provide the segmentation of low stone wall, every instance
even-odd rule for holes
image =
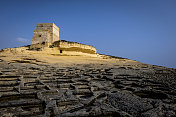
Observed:
[[[42,42],[44,43],[31,44],[30,47],[31,50],[41,50],[46,47],[48,47],[53,44],[46,42]]]

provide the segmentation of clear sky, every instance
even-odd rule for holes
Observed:
[[[60,38],[64,40],[79,42],[85,44],[92,45],[98,49],[98,53],[117,56],[131,59],[150,64],[176,68],[176,0],[0,0],[0,49],[16,47],[29,44],[31,43],[33,32],[35,28],[37,23],[55,23],[60,29]]]

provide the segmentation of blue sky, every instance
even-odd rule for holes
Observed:
[[[31,43],[33,32],[37,23],[55,23],[60,29],[60,38],[64,40],[79,42],[85,44],[92,45],[97,48],[98,52],[99,53],[123,57],[142,62],[150,64],[176,68],[176,0],[0,0],[0,49],[16,47],[29,44]]]

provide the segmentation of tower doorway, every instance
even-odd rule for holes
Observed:
[[[60,50],[60,53],[62,53],[62,50]]]

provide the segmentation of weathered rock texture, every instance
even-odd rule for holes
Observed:
[[[53,46],[55,47],[59,47],[59,51],[60,49],[62,53],[69,51],[81,52],[93,54],[96,54],[96,48],[93,47],[89,45],[82,44],[75,42],[69,42],[64,40],[60,40],[55,42],[54,42]]]
[[[63,56],[45,56],[33,54],[17,54],[2,52],[0,54],[0,116],[4,117],[27,116],[54,117],[69,117],[80,116],[84,117],[91,116],[98,117],[102,116],[125,117],[175,117],[176,113],[176,70],[168,68],[144,64],[138,62],[120,58],[113,58],[106,56],[103,58],[99,58],[85,57],[85,59],[80,56],[70,56],[66,58]],[[50,57],[45,61],[44,61],[46,57]]]

